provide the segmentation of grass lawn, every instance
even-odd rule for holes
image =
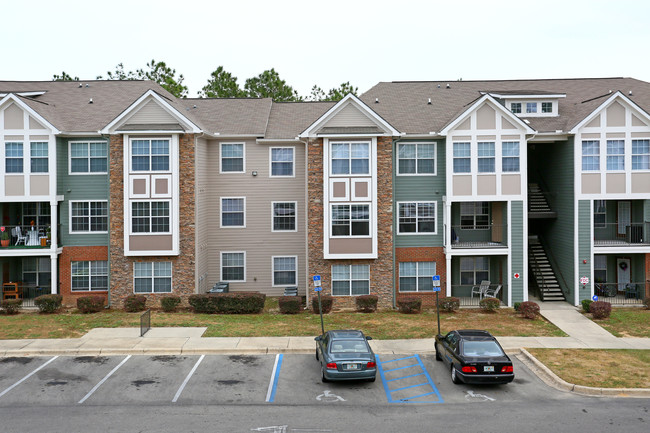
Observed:
[[[277,314],[277,300],[268,299],[265,313],[254,315],[220,315],[196,314],[184,311],[172,313],[152,311],[151,322],[152,327],[208,327],[204,337],[308,336],[320,334],[320,315],[304,312],[294,315]],[[76,338],[97,327],[138,327],[140,313],[128,313],[118,310],[108,310],[94,314],[80,314],[73,311],[47,315],[36,313],[22,313],[12,316],[0,315],[0,339],[57,338]],[[356,328],[377,339],[432,338],[437,330],[436,311],[424,311],[420,314],[407,315],[393,311],[384,311],[374,313],[334,312],[324,316],[325,329]],[[443,334],[451,330],[464,328],[485,329],[498,336],[566,336],[563,332],[541,317],[535,320],[522,319],[513,309],[504,308],[495,313],[484,313],[477,309],[461,309],[457,313],[441,313],[441,330]]]
[[[650,338],[650,310],[635,308],[613,308],[609,318],[600,320],[593,321],[617,337],[643,337]]]
[[[608,388],[650,388],[650,350],[601,350],[579,349],[529,349],[527,350],[548,367],[556,374],[567,382],[585,386]]]

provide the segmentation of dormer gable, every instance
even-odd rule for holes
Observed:
[[[569,132],[573,134],[592,129],[615,128],[650,129],[650,115],[632,100],[618,90],[588,115],[573,127]]]
[[[0,117],[2,120],[1,128],[5,130],[31,130],[38,131],[43,130],[56,135],[60,133],[58,129],[42,116],[23,101],[21,97],[9,92],[5,97],[0,100]],[[27,118],[23,117],[26,113]]]

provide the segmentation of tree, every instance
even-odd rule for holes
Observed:
[[[137,80],[139,79],[133,71],[125,72],[122,62],[115,66],[115,72],[107,71],[107,80]],[[101,75],[96,77],[99,80],[104,79]]]
[[[272,98],[276,101],[300,101],[302,99],[295,90],[279,77],[279,74],[273,68],[263,72],[256,77],[250,78],[246,80],[244,88],[246,96],[262,98],[268,97]]]
[[[358,87],[351,86],[350,81],[343,83],[337,88],[333,88],[329,90],[326,100],[331,101],[338,101],[344,98],[348,94],[352,94],[356,96],[358,91]]]
[[[307,99],[310,101],[320,101],[325,100],[326,96],[325,92],[319,86],[315,85],[314,85],[311,90],[310,96]]]
[[[183,85],[184,78],[181,73],[176,79],[176,70],[169,67],[163,62],[157,62],[152,59],[151,62],[146,64],[149,70],[140,69],[126,72],[122,63],[117,64],[114,72],[107,71],[107,80],[150,80],[159,84],[168,91],[177,97],[186,97],[188,90],[187,86]],[[103,79],[103,76],[98,76],[97,79]]]
[[[62,71],[61,75],[55,74],[53,76],[52,80],[55,81],[79,81],[79,77],[74,76],[74,78],[64,71]]]
[[[224,98],[245,97],[246,93],[240,88],[237,82],[237,77],[235,77],[230,73],[224,70],[223,66],[219,66],[216,70],[212,72],[207,84],[199,93],[199,97],[219,97]]]

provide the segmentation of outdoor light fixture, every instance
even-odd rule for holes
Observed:
[[[256,171],[252,171],[252,176],[257,176],[258,174],[258,172]]]

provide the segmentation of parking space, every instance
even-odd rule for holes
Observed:
[[[438,390],[422,360],[418,354],[407,356],[377,356],[379,372],[386,394],[388,403],[443,403],[443,400]]]

